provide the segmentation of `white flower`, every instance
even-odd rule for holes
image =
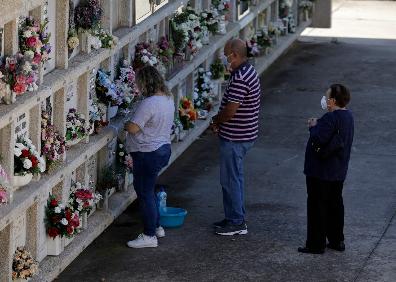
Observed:
[[[202,13],[201,16],[205,18],[207,17],[207,14],[206,13]]]
[[[119,152],[119,156],[123,157],[125,155],[124,152]]]
[[[82,202],[82,200],[78,198],[77,197],[76,202],[79,204],[83,203]]]
[[[68,222],[66,218],[62,218],[61,223],[66,226],[67,224],[68,226]]]
[[[54,208],[56,209],[54,210],[56,214],[57,213],[61,213],[61,208],[59,206]]]
[[[24,32],[24,37],[27,38],[28,38],[32,36],[32,32],[29,30],[28,30]]]
[[[224,10],[225,8],[225,7],[222,3],[218,5],[218,9],[220,10]]]
[[[152,57],[152,60],[154,63],[155,64],[158,62],[156,57]]]
[[[145,49],[143,49],[142,52],[143,54],[147,54],[149,52]]]
[[[59,204],[58,206],[62,209],[66,208],[65,207],[64,204]]]
[[[46,168],[46,165],[44,163],[40,163],[39,162],[38,167],[41,173],[45,172]]]
[[[16,143],[15,146],[22,150],[27,148],[24,144],[20,143]]]
[[[199,98],[199,97],[198,93],[194,91],[193,96],[194,101],[195,100]]]
[[[29,59],[30,60],[32,60],[34,57],[34,52],[30,50],[29,50],[24,53],[25,57]]]
[[[23,167],[26,169],[30,169],[32,167],[32,163],[29,159],[25,159],[23,162]]]
[[[75,186],[76,186],[76,189],[81,189],[82,186],[80,182],[77,182]]]
[[[201,49],[203,46],[201,42],[199,41],[196,42],[196,47],[199,49]]]
[[[38,85],[36,83],[32,83],[33,89],[33,91],[37,91],[38,89]]]
[[[143,55],[141,59],[143,63],[145,63],[149,62],[149,57],[145,55],[144,57]]]
[[[22,153],[20,148],[14,148],[14,155],[18,157],[21,156]]]
[[[83,208],[83,206],[82,205],[78,205],[78,208],[77,208],[80,212]]]
[[[125,146],[123,144],[119,144],[119,148],[123,149],[122,148]]]

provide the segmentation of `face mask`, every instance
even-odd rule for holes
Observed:
[[[327,97],[325,96],[323,96],[321,100],[321,106],[323,110],[326,110],[327,108]]]

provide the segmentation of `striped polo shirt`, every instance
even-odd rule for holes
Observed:
[[[230,141],[239,142],[245,142],[254,141],[258,136],[258,126],[260,102],[260,83],[258,75],[253,66],[246,62],[245,62],[232,72],[229,82],[221,102],[220,111],[223,109],[228,102],[234,102],[240,104],[234,116],[228,122],[220,123],[219,134],[220,137]]]

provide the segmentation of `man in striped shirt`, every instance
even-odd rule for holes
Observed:
[[[215,233],[221,235],[247,234],[247,227],[245,221],[244,194],[243,160],[246,153],[253,145],[258,136],[258,125],[260,102],[260,84],[258,75],[254,67],[247,62],[247,50],[245,42],[239,39],[233,39],[226,43],[224,50],[224,54],[231,70],[231,76],[220,106],[219,113],[213,117],[212,124],[212,129],[218,133],[220,141],[220,180],[222,188],[225,219],[215,223]]]

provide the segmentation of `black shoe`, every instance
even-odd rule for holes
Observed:
[[[335,244],[331,243],[327,244],[327,248],[328,248],[341,252],[345,251],[345,245],[343,241],[342,241],[337,244]]]
[[[235,225],[228,223],[223,227],[217,227],[215,231],[215,234],[226,236],[239,235],[244,235],[248,233],[246,224],[244,223],[243,223],[239,225]]]
[[[305,247],[299,247],[298,250],[298,252],[304,253],[317,254],[322,254],[324,253],[324,249],[313,249]]]
[[[216,222],[213,223],[213,226],[216,228],[222,228],[226,226],[228,222],[228,220],[227,219],[223,219],[223,220]]]

